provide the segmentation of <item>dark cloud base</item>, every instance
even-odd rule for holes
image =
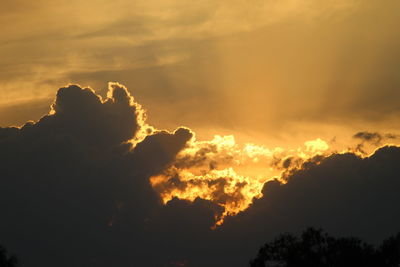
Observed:
[[[34,123],[30,122],[19,128],[0,128],[0,203],[1,207],[0,242],[18,255],[22,266],[234,266],[246,266],[261,244],[278,233],[288,231],[298,231],[308,226],[321,227],[333,234],[357,235],[370,241],[377,242],[400,230],[400,148],[395,146],[382,147],[369,157],[361,158],[352,153],[331,155],[317,162],[310,161],[303,164],[302,168],[291,173],[286,185],[273,180],[264,186],[264,197],[255,201],[250,208],[234,217],[227,218],[226,222],[215,230],[210,229],[214,222],[214,213],[220,208],[208,201],[199,199],[192,203],[175,198],[164,207],[159,197],[149,184],[149,177],[159,174],[173,162],[177,154],[194,135],[188,128],[179,128],[172,133],[164,131],[153,131],[134,147],[129,141],[138,136],[144,128],[140,106],[134,102],[127,89],[118,84],[112,84],[107,98],[103,99],[90,89],[72,85],[59,90],[51,112]],[[369,140],[380,137],[361,134],[354,137]]]

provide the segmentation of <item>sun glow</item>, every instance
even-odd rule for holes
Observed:
[[[168,203],[174,197],[191,201],[197,198],[208,200],[223,208],[222,213],[215,213],[216,221],[215,226],[221,225],[227,216],[232,216],[248,208],[254,199],[262,197],[262,191],[264,184],[268,181],[276,179],[284,183],[282,176],[287,171],[300,167],[304,161],[314,156],[328,153],[330,147],[325,141],[318,139],[305,142],[304,146],[296,149],[286,149],[279,147],[271,149],[249,143],[242,145],[236,143],[234,136],[222,136],[216,135],[212,141],[198,141],[194,138],[188,143],[187,147],[178,154],[174,163],[161,174],[150,178],[150,182],[153,187],[160,195],[164,204]]]

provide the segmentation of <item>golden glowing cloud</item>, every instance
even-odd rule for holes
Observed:
[[[270,149],[263,146],[248,143],[243,145],[237,144],[233,136],[221,136],[217,135],[210,141],[198,141],[194,136],[187,147],[178,154],[174,163],[161,174],[150,178],[150,182],[153,187],[160,195],[164,204],[175,197],[181,199],[193,201],[197,198],[208,200],[222,208],[222,213],[216,212],[215,216],[216,222],[214,227],[222,224],[227,216],[233,216],[242,211],[246,210],[252,203],[253,199],[262,197],[262,190],[265,183],[275,179],[283,183],[287,182],[287,178],[294,170],[302,168],[303,163],[310,160],[317,163],[325,157],[337,152],[325,141],[319,138],[304,142],[303,146],[293,149],[285,149],[281,147]],[[366,151],[360,149],[360,143],[354,147],[344,149],[341,153],[355,153],[362,157],[368,157],[381,143],[370,144],[369,148],[362,146]],[[393,141],[394,135],[385,135]]]
[[[222,224],[225,217],[234,215],[248,208],[254,198],[262,198],[262,188],[267,181],[274,179],[281,180],[283,172],[299,167],[302,162],[316,155],[326,154],[330,147],[325,141],[318,139],[305,142],[304,147],[288,150],[279,147],[272,149],[250,143],[242,145],[237,144],[233,136],[222,136],[216,135],[212,141],[197,141],[194,137],[189,143],[185,149],[178,154],[174,163],[162,174],[150,178],[151,185],[160,195],[164,204],[175,197],[186,200],[193,201],[197,198],[206,199],[223,208],[222,214],[216,214],[216,225]]]

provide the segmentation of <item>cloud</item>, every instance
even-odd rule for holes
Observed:
[[[105,1],[59,1],[56,6],[52,1],[44,0],[34,2],[23,0],[15,1],[5,0],[4,5],[6,11],[1,18],[0,55],[2,59],[0,63],[0,84],[8,102],[21,101],[20,89],[32,99],[48,97],[54,86],[71,82],[83,82],[100,87],[108,80],[119,80],[130,86],[137,86],[144,89],[141,93],[151,95],[155,106],[159,106],[163,103],[155,95],[163,99],[173,91],[176,99],[178,95],[183,103],[188,103],[183,95],[190,91],[195,97],[206,101],[204,90],[208,93],[214,92],[214,97],[219,97],[213,85],[221,82],[214,73],[219,73],[224,55],[220,54],[219,39],[229,36],[258,30],[272,24],[298,19],[302,22],[311,19],[323,17],[327,14],[346,13],[353,8],[353,1],[326,1],[323,5],[314,0],[302,1],[285,0],[280,2],[266,1],[228,1],[192,3],[180,0],[152,1],[134,1],[119,0],[112,3]],[[22,114],[18,120],[37,119],[37,115],[28,115]],[[68,19],[59,20],[64,14],[68,14]],[[7,121],[0,121],[1,125],[9,125]],[[212,63],[208,63],[208,58],[213,58]]]
[[[354,235],[376,243],[390,235],[399,232],[400,215],[398,217],[400,197],[397,192],[400,186],[399,173],[396,163],[400,155],[400,148],[396,146],[384,146],[368,157],[363,158],[352,153],[333,154],[317,162],[306,162],[301,169],[292,172],[288,178],[287,183],[283,184],[278,181],[273,181],[266,183],[263,189],[263,198],[256,200],[250,208],[234,217],[227,218],[225,228],[220,231],[228,235],[232,234],[236,231],[241,231],[240,240],[246,244],[253,244],[257,239],[260,244],[277,233],[292,231],[299,232],[303,228],[309,226],[320,227],[335,235]],[[256,246],[249,249],[241,247],[251,253],[257,252]]]
[[[327,143],[320,139],[305,142],[304,146],[295,149],[269,148],[253,144],[239,145],[232,136],[218,136],[208,141],[198,141],[190,129],[181,126],[172,132],[155,129],[147,124],[144,110],[122,84],[110,83],[106,97],[102,98],[91,89],[73,85],[60,88],[49,113],[36,122],[29,122],[21,127],[0,128],[0,211],[2,215],[0,222],[0,234],[3,244],[20,257],[21,263],[27,266],[175,266],[183,263],[189,266],[244,266],[256,253],[259,246],[278,232],[302,230],[306,226],[321,227],[334,234],[352,234],[371,240],[378,240],[399,231],[400,219],[398,190],[400,186],[398,163],[400,148],[396,146],[383,146],[367,158],[350,152],[340,154],[332,151]],[[355,134],[368,139],[369,134]],[[221,219],[219,227],[211,229]]]
[[[242,145],[237,144],[233,136],[220,136],[216,135],[212,141],[199,141],[194,138],[189,142],[185,148],[178,153],[173,163],[160,174],[150,178],[151,185],[161,196],[165,204],[175,197],[192,201],[198,197],[208,200],[222,208],[222,214],[216,213],[216,225],[221,225],[226,216],[233,216],[249,207],[254,199],[262,197],[261,189],[268,180],[285,178],[286,173],[301,166],[304,161],[329,152],[329,145],[321,139],[306,141],[303,146],[296,149],[285,149],[278,147],[271,149],[249,143]]]
[[[133,142],[143,130],[150,130],[145,124],[143,110],[133,99],[125,87],[116,83],[110,83],[107,98],[103,99],[90,88],[82,88],[73,84],[59,89],[50,112],[37,122],[29,122],[20,128],[0,128],[2,237],[23,259],[27,266],[42,264],[49,265],[57,261],[59,266],[84,265],[108,266],[115,254],[103,249],[108,243],[122,246],[122,250],[133,245],[114,228],[123,228],[124,223],[129,222],[128,233],[134,229],[144,229],[146,223],[162,203],[149,184],[148,177],[162,171],[193,135],[187,128],[180,128],[172,133],[164,131],[151,132]],[[140,232],[134,232],[140,236],[133,247],[138,247],[144,235]],[[101,264],[97,265],[99,254],[104,253]]]
[[[353,138],[362,141],[356,146],[355,151],[356,151],[366,155],[367,154],[366,149],[369,145],[370,146],[376,147],[382,145],[382,142],[391,140],[392,141],[398,138],[398,135],[396,134],[389,133],[383,134],[376,132],[361,131],[353,135]]]
[[[382,139],[382,137],[379,133],[375,132],[357,132],[353,137],[353,138],[357,138],[362,140],[364,141],[377,143],[375,144],[379,145]]]
[[[39,126],[48,127],[53,131],[61,132],[63,134],[67,134],[81,141],[86,144],[94,144],[98,146],[107,146],[116,145],[133,138],[139,130],[142,116],[140,108],[134,103],[132,98],[124,87],[118,84],[111,83],[108,97],[104,101],[89,88],[83,89],[76,85],[72,85],[62,88],[58,91],[56,99],[52,107],[53,116],[47,116],[41,119]]]

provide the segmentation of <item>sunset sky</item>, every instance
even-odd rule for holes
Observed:
[[[194,130],[199,138],[206,139],[216,134],[233,134],[242,141],[258,142],[272,146],[278,144],[295,144],[319,137],[329,139],[335,136],[345,138],[360,130],[397,130],[399,107],[399,55],[400,30],[398,23],[399,2],[395,0],[382,1],[372,0],[304,0],[261,1],[257,0],[209,1],[157,0],[135,1],[118,0],[114,1],[49,1],[7,0],[2,4],[0,20],[0,82],[2,97],[0,104],[0,126],[20,125],[29,120],[36,120],[46,113],[55,95],[56,89],[69,83],[92,87],[104,97],[108,81],[117,81],[128,87],[136,98],[148,111],[149,121],[159,128],[173,129],[182,124]]]
[[[205,267],[244,266],[267,239],[281,231],[297,231],[304,226],[320,226],[339,234],[357,234],[369,240],[379,240],[399,230],[400,218],[387,219],[394,214],[400,214],[397,202],[400,188],[398,164],[400,157],[400,0],[198,0],[87,0],[1,0],[0,11],[0,164],[2,184],[0,203],[13,203],[3,207],[6,219],[0,226],[6,229],[4,243],[21,258],[22,266],[34,266],[43,259],[27,248],[37,245],[49,254],[47,266],[62,258],[64,249],[82,238],[82,244],[76,246],[76,256],[54,266],[110,266],[111,258],[118,257],[120,266],[131,266],[130,254],[138,257],[139,266],[186,266]],[[338,211],[347,201],[353,201],[344,214]],[[309,196],[321,199],[321,203],[310,203]],[[160,253],[146,264],[145,256]],[[372,216],[377,220],[359,226]],[[217,253],[225,245],[231,251]],[[325,213],[326,207],[332,207],[332,214]],[[187,230],[180,233],[182,220]],[[231,252],[239,256],[227,259]],[[91,247],[87,256],[82,250]]]

